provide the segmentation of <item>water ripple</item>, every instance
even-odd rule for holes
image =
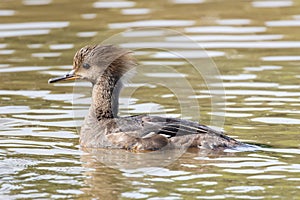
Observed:
[[[251,119],[253,121],[265,123],[272,124],[300,124],[300,119],[289,118],[277,117],[260,117]]]
[[[137,27],[175,27],[186,26],[190,26],[194,24],[195,22],[191,20],[142,20],[144,21],[139,21],[123,23],[112,23],[107,26],[112,29],[121,29]]]
[[[206,1],[204,0],[172,0],[172,3],[177,4],[196,4],[203,3]]]
[[[136,3],[132,1],[112,1],[114,2],[107,1],[104,1],[100,2],[95,2],[93,5],[94,8],[121,8],[132,7],[136,5]]]
[[[264,56],[266,57],[262,57],[261,60],[266,61],[300,61],[300,56]]]
[[[7,30],[28,29],[41,29],[50,28],[48,29],[55,28],[63,28],[69,26],[69,22],[65,21],[54,21],[52,22],[36,22],[18,23],[14,23],[0,24],[0,29],[3,30]]]
[[[273,27],[296,27],[300,26],[300,20],[282,20],[278,21],[269,21],[265,22],[266,26]]]
[[[16,11],[14,10],[5,10],[1,9],[0,12],[0,16],[11,16],[15,15]]]
[[[133,9],[124,9],[121,11],[123,15],[141,15],[148,14],[152,11],[150,9],[144,8],[135,8]]]
[[[264,34],[266,35],[189,35],[188,38],[183,37],[179,36],[168,37],[167,36],[166,41],[177,41],[175,42],[182,41],[188,41],[191,39],[195,41],[200,41],[204,42],[211,41],[251,41],[270,40],[278,40],[283,38],[283,35],[278,35],[280,34],[274,35],[268,35]]]
[[[40,29],[38,30],[18,30],[2,31],[1,29],[0,34],[0,38],[15,37],[21,36],[40,35],[44,35],[49,34],[50,30],[46,29]]]
[[[217,23],[221,25],[247,25],[251,23],[251,20],[249,19],[220,19],[216,20]]]
[[[51,0],[23,0],[23,4],[28,6],[32,6],[47,5],[49,4],[53,1]]]
[[[241,27],[223,26],[203,26],[201,27],[191,27],[185,28],[185,31],[188,33],[227,33],[238,33],[242,34],[247,33],[254,33],[265,32],[267,28],[263,27]]]
[[[293,1],[287,0],[275,0],[277,1],[271,0],[267,0],[269,1],[256,1],[252,2],[253,7],[264,8],[270,8],[285,7],[289,7],[293,5]]]

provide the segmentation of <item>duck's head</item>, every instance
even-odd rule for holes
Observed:
[[[64,80],[69,80],[82,79],[87,80],[94,84],[97,83],[98,78],[104,74],[108,76],[112,76],[119,79],[136,64],[134,59],[127,50],[111,45],[96,45],[92,46],[86,46],[77,51],[74,57],[73,64],[73,69],[67,74],[63,76],[49,79],[48,83],[52,83]]]

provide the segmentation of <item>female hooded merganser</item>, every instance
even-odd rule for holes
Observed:
[[[112,45],[95,45],[83,47],[75,54],[73,64],[73,70],[66,75],[61,77],[50,79],[49,83],[65,80],[83,79],[91,82],[93,86],[92,91],[92,102],[89,109],[89,113],[86,117],[80,133],[80,146],[90,148],[118,148],[136,151],[151,150],[158,150],[164,148],[172,148],[193,147],[207,149],[220,149],[237,147],[244,144],[227,136],[222,132],[213,129],[195,122],[181,119],[144,115],[124,117],[117,117],[119,93],[122,87],[122,77],[137,64],[134,59],[130,54],[130,52]]]

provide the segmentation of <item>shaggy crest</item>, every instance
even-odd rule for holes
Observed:
[[[122,77],[124,74],[135,66],[136,66],[136,60],[131,56],[131,52],[127,50],[111,45],[90,45],[84,47],[77,51],[74,57],[73,64],[73,69],[76,71],[85,64],[92,66],[97,66],[102,68],[104,72],[109,72],[109,74],[113,74],[116,76]]]

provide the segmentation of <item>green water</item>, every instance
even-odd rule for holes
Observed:
[[[0,4],[0,182],[0,199],[272,199],[300,199],[300,151],[299,147],[300,103],[299,69],[300,59],[300,0],[270,0],[256,1],[216,0],[122,1],[114,2],[51,0],[2,0]],[[99,150],[91,152],[79,148],[78,141],[78,130],[89,104],[89,84],[82,82],[71,83],[67,82],[51,85],[46,82],[49,78],[64,74],[71,70],[73,56],[77,49],[89,43],[101,43],[105,41],[114,43],[132,50],[139,63],[136,75],[122,93],[120,101],[120,115],[148,113],[176,117],[182,117],[224,129],[231,137],[262,147],[257,151],[227,152],[215,153],[188,151],[175,159],[171,154],[158,155]],[[212,60],[199,58],[201,47],[206,49]],[[190,61],[200,61],[203,74],[193,68]],[[206,75],[212,68],[217,69],[216,79],[209,79]],[[207,87],[207,80],[212,80],[211,85]],[[173,53],[180,52],[183,59]],[[195,43],[200,49],[195,49]]]

